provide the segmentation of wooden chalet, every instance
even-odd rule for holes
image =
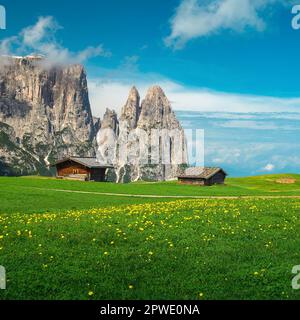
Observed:
[[[227,174],[222,168],[212,167],[191,167],[186,169],[184,173],[178,177],[178,179],[179,183],[184,184],[196,185],[205,186],[211,186],[217,184],[224,184]]]
[[[106,182],[106,175],[107,169],[114,167],[105,165],[99,163],[96,158],[69,157],[58,161],[52,166],[56,167],[57,174],[57,178],[62,179],[87,181]]]

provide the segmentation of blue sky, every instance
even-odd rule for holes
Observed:
[[[22,55],[37,52],[50,55],[54,61],[84,63],[88,73],[91,102],[94,114],[101,117],[106,106],[120,111],[130,86],[136,85],[143,96],[150,85],[157,83],[163,87],[184,125],[187,117],[194,117],[188,124],[206,129],[206,165],[222,165],[235,176],[247,174],[245,160],[250,151],[252,155],[248,169],[252,173],[300,171],[299,161],[300,149],[295,140],[298,134],[300,107],[300,84],[298,78],[300,71],[299,55],[300,51],[300,30],[293,30],[291,26],[291,8],[298,1],[276,0],[149,0],[72,1],[66,0],[40,1],[0,0],[7,10],[7,30],[0,30],[1,53],[18,54]],[[289,161],[284,165],[283,157],[288,148]],[[283,117],[287,114],[294,115],[296,120],[291,124],[292,119]],[[216,156],[225,143],[225,154]],[[236,161],[230,159],[229,151],[236,150],[232,155]]]

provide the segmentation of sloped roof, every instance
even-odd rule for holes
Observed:
[[[57,164],[63,163],[67,161],[73,161],[82,165],[89,168],[113,168],[113,166],[106,164],[105,164],[98,162],[97,158],[93,158],[75,157],[69,157],[67,158],[66,158],[56,162],[54,165],[59,165]]]
[[[178,177],[181,178],[193,178],[204,179],[208,179],[215,175],[216,174],[221,171],[223,171],[226,176],[227,174],[222,168],[216,167],[189,167],[191,168],[187,168],[183,174]]]

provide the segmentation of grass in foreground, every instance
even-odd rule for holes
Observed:
[[[176,201],[169,203],[152,203],[79,211],[72,210],[64,213],[26,214],[0,214],[0,262],[7,268],[8,284],[7,290],[0,292],[0,299],[292,299],[300,299],[300,292],[291,290],[291,270],[294,265],[300,264],[300,222],[299,218],[300,200],[246,200],[196,200]]]
[[[277,195],[300,195],[300,175],[291,174],[289,175],[272,175],[243,178],[227,178],[225,186],[204,187],[184,185],[180,185],[176,182],[154,183],[138,183],[126,184],[100,183],[93,183],[73,181],[63,181],[54,179],[33,177],[19,178],[10,178],[0,177],[0,191],[1,197],[0,208],[0,212],[4,213],[25,212],[29,213],[33,212],[64,211],[70,209],[76,210],[115,205],[122,205],[139,203],[163,201],[163,199],[143,199],[87,194],[60,193],[52,189],[57,189],[81,191],[128,194],[156,195],[163,196],[234,196]],[[278,183],[287,178],[295,180],[292,184]]]

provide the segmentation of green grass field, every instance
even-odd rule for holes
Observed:
[[[0,265],[5,266],[7,273],[7,290],[0,290],[0,299],[300,299],[300,291],[292,290],[291,282],[293,277],[291,271],[294,265],[300,265],[300,198],[259,199],[255,196],[300,196],[300,175],[277,175],[256,177],[228,179],[226,186],[203,187],[179,185],[175,182],[165,183],[137,183],[125,185],[75,182],[32,177],[22,178],[0,178]],[[246,199],[190,199],[138,198],[96,194],[97,192],[142,195],[175,196],[253,196]],[[68,190],[91,193],[60,192],[56,190]]]
[[[22,212],[33,213],[44,212],[56,210],[62,211],[69,209],[86,209],[105,206],[140,203],[158,201],[162,201],[162,199],[123,198],[124,197],[89,194],[81,194],[63,193],[55,191],[57,189],[90,192],[104,192],[122,194],[156,195],[163,196],[242,196],[269,195],[273,196],[282,195],[300,195],[300,175],[291,174],[287,175],[274,175],[243,178],[230,178],[226,180],[226,186],[201,187],[185,185],[180,185],[176,182],[148,183],[117,184],[109,183],[84,183],[76,181],[65,181],[53,179],[33,177],[15,178],[0,177],[0,187],[1,201],[0,212],[7,213]],[[287,178],[291,178],[296,181],[292,184],[282,184],[275,181]]]

